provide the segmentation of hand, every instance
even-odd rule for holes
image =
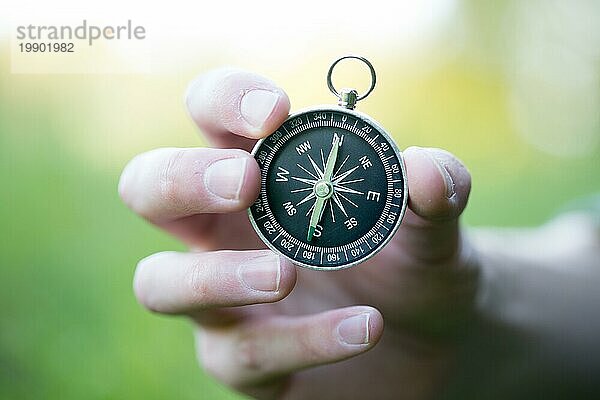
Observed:
[[[252,229],[245,210],[258,196],[260,171],[249,152],[256,140],[274,131],[287,117],[290,105],[287,95],[271,81],[251,73],[228,69],[204,74],[190,86],[186,103],[193,119],[215,148],[162,148],[139,155],[125,167],[118,189],[125,203],[143,217],[181,239],[194,250],[188,253],[164,252],[147,257],[138,264],[134,281],[135,294],[142,304],[156,313],[186,315],[197,323],[197,353],[204,368],[222,382],[254,397],[295,399],[424,398],[443,383],[455,340],[472,309],[477,269],[467,261],[469,247],[460,234],[458,217],[466,204],[470,188],[470,175],[458,160],[444,150],[411,148],[404,151],[410,197],[407,215],[392,241],[375,258],[345,271],[320,272],[294,267],[289,261],[266,249]],[[384,316],[387,327],[383,335]]]

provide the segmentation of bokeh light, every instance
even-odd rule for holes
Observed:
[[[268,75],[288,92],[293,109],[335,101],[328,90],[324,78],[331,61],[346,53],[363,54],[374,64],[378,74],[378,88],[358,106],[388,128],[402,148],[413,145],[442,147],[461,157],[473,175],[473,192],[464,219],[466,226],[529,226],[543,223],[570,201],[600,191],[600,67],[600,11],[597,1],[527,1],[483,2],[472,0],[306,2],[169,2],[156,8],[146,3],[107,1],[88,7],[72,0],[48,3],[6,0],[0,7],[0,177],[2,184],[0,260],[0,302],[4,305],[0,333],[0,398],[50,398],[73,399],[139,398],[150,399],[181,398],[238,399],[237,395],[215,383],[197,368],[188,323],[149,315],[136,305],[130,287],[135,262],[149,253],[183,246],[131,214],[117,198],[116,187],[121,169],[133,155],[160,146],[205,146],[185,111],[182,97],[188,82],[198,73],[223,65],[234,65]],[[85,18],[113,24],[129,18],[147,27],[148,38],[139,46],[123,43],[98,48],[96,56],[119,69],[118,73],[50,73],[20,74],[11,72],[11,39],[16,21],[76,21]],[[366,86],[368,78],[359,66],[345,65],[336,76],[341,85]]]

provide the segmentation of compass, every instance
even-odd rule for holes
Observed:
[[[259,196],[248,211],[250,220],[258,235],[268,247],[290,259],[297,265],[320,270],[335,270],[354,266],[373,256],[386,245],[398,229],[406,209],[408,193],[404,163],[399,149],[384,128],[368,116],[354,110],[357,101],[364,99],[374,88],[376,80],[375,70],[369,61],[359,56],[345,56],[336,60],[330,67],[327,77],[328,88],[339,98],[339,104],[313,107],[293,113],[274,133],[258,142],[252,152],[261,170],[261,187]],[[334,67],[343,59],[358,59],[369,67],[372,80],[370,89],[362,96],[354,89],[335,90],[331,77]]]

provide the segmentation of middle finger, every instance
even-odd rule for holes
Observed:
[[[134,281],[134,287],[137,298],[144,306],[153,311],[168,314],[194,314],[216,308],[275,302],[282,299],[290,293],[296,281],[296,271],[291,263],[268,250],[254,251],[222,251],[199,253],[162,252],[143,259],[137,266]]]

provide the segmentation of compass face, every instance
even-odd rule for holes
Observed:
[[[330,107],[312,109],[292,115],[273,134],[257,143],[253,153],[261,169],[261,189],[259,197],[249,210],[250,220],[262,240],[272,249],[291,259],[295,264],[315,269],[327,270],[345,268],[359,263],[372,256],[388,242],[397,230],[405,211],[407,200],[407,192],[404,166],[400,153],[391,138],[378,124],[356,111]]]

